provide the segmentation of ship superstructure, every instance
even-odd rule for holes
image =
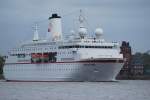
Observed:
[[[52,14],[51,18],[50,16],[49,18],[49,22],[50,21],[48,30],[51,35],[52,36],[47,39],[40,40],[38,35],[37,26],[35,28],[33,40],[25,43],[20,46],[17,48],[11,49],[8,54],[8,58],[6,60],[4,68],[4,75],[6,80],[23,81],[111,81],[115,80],[116,75],[118,74],[123,65],[123,58],[122,54],[120,54],[119,44],[116,42],[106,42],[102,37],[103,31],[100,27],[95,30],[95,37],[91,37],[87,36],[87,29],[83,26],[84,20],[82,14],[80,14],[79,19],[80,24],[79,26],[78,33],[71,32],[71,36],[66,40],[63,39],[61,24],[61,17],[56,14]]]

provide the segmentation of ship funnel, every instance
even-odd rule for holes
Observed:
[[[60,41],[62,38],[62,30],[61,17],[56,14],[52,14],[51,18],[50,16],[49,18],[49,22],[50,20],[49,25],[48,32],[51,32],[52,36],[51,34],[52,37],[52,40],[55,41]]]

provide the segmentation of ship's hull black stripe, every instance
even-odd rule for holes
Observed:
[[[6,65],[15,64],[47,64],[52,63],[50,64],[59,63],[123,63],[125,61],[121,60],[91,60],[89,61],[75,61],[61,62],[49,62],[35,63],[5,63]]]

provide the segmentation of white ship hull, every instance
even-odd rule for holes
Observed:
[[[113,63],[76,63],[70,62],[72,63],[56,63],[38,64],[6,64],[4,68],[4,75],[6,80],[15,81],[114,81],[116,76],[119,72],[123,65],[124,64],[119,62]]]

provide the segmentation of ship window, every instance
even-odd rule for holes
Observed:
[[[112,48],[112,46],[87,46],[79,45],[75,45],[73,46],[60,46],[59,49],[63,49],[74,48]]]
[[[84,46],[81,46],[81,48],[84,48]]]
[[[73,46],[69,46],[69,48],[73,48]]]
[[[25,54],[18,54],[17,57],[20,58],[25,58]]]

